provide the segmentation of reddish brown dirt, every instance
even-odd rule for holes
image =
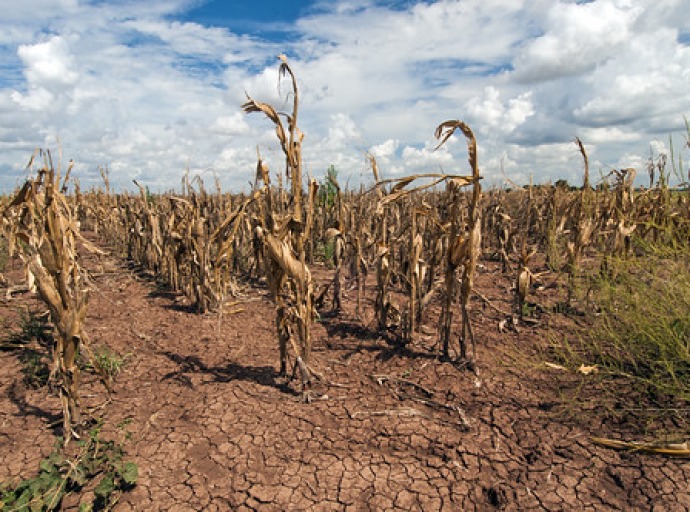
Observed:
[[[114,399],[100,411],[109,427],[128,419],[132,438],[126,446],[127,457],[138,464],[141,476],[136,488],[122,497],[114,510],[226,510],[230,509],[403,510],[615,510],[690,510],[690,463],[647,454],[617,452],[593,445],[588,435],[616,437],[632,433],[601,415],[583,416],[580,421],[562,420],[555,413],[563,392],[580,384],[581,377],[561,378],[556,370],[511,362],[517,346],[528,349],[547,335],[546,322],[518,333],[498,333],[499,314],[479,300],[472,301],[477,347],[478,375],[435,357],[433,332],[410,349],[395,350],[373,332],[359,325],[347,311],[337,318],[325,318],[314,326],[314,367],[329,380],[318,389],[325,394],[311,403],[301,402],[296,383],[279,383],[274,313],[266,290],[260,286],[246,287],[245,294],[220,323],[217,315],[202,316],[191,312],[182,298],[158,289],[153,282],[112,255],[86,262],[95,276],[87,323],[92,345],[105,345],[130,357],[116,381]],[[17,350],[0,352],[0,482],[35,475],[40,460],[51,451],[58,431],[47,426],[59,419],[59,401],[45,389],[26,389]],[[503,310],[510,310],[509,278],[498,275],[490,264],[479,269],[477,289]],[[83,393],[86,407],[102,403],[107,395],[93,374],[85,374]],[[40,306],[26,295],[19,294],[9,304],[27,303],[40,310]],[[12,307],[1,308],[6,326],[12,322]],[[355,297],[354,290],[344,299],[349,309]]]

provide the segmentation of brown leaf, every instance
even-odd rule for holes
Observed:
[[[591,366],[589,366],[582,364],[578,369],[577,371],[582,374],[585,375],[593,374],[598,372],[598,367],[596,364]]]

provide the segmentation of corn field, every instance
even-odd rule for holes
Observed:
[[[293,85],[291,113],[283,114],[249,97],[242,107],[247,114],[262,114],[272,123],[285,158],[285,168],[274,174],[258,153],[253,190],[248,194],[225,194],[217,184],[209,191],[201,179],[183,176],[180,192],[152,193],[136,181],[137,194],[112,191],[107,169],[102,169],[103,185],[84,192],[70,179],[70,167],[63,178],[54,168],[49,153],[36,153],[45,160],[33,176],[3,207],[2,228],[12,254],[18,253],[26,264],[28,281],[49,308],[56,335],[51,375],[62,400],[65,433],[70,433],[81,421],[76,353],[89,347],[82,328],[88,305],[88,277],[80,266],[80,251],[99,251],[80,233],[90,232],[114,251],[150,271],[172,291],[185,294],[196,313],[223,315],[226,305],[241,296],[243,287],[259,282],[267,286],[274,305],[281,376],[299,376],[303,397],[309,401],[313,380],[328,378],[315,372],[311,364],[313,321],[322,314],[343,315],[345,301],[350,301],[358,323],[377,332],[393,346],[417,345],[422,331],[438,333],[430,352],[473,369],[476,346],[483,342],[474,334],[472,300],[483,295],[473,286],[478,265],[487,260],[500,261],[502,272],[513,277],[513,311],[505,312],[508,323],[519,327],[530,291],[539,277],[530,268],[536,255],[543,255],[552,276],[566,275],[568,290],[575,289],[587,265],[593,262],[608,273],[612,258],[624,258],[637,250],[632,242],[687,249],[690,232],[690,196],[669,187],[666,161],[649,162],[650,186],[642,191],[634,188],[635,169],[614,170],[594,189],[591,184],[585,144],[578,138],[572,150],[582,152],[585,171],[582,188],[574,190],[548,185],[481,190],[482,171],[476,148],[481,144],[467,124],[457,120],[441,122],[435,134],[441,145],[459,131],[467,140],[469,165],[453,174],[424,174],[383,181],[375,158],[367,153],[374,184],[369,189],[344,190],[334,177],[329,177],[330,195],[315,180],[305,183],[302,171],[302,133],[298,127],[299,93],[293,72],[285,58],[281,56],[280,73]],[[312,276],[314,267],[333,269],[332,279],[318,288]],[[568,294],[570,306],[584,307],[572,293]]]

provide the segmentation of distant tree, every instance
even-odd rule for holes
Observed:
[[[563,179],[559,179],[554,184],[556,188],[565,189],[563,190],[568,190],[571,188],[570,187],[567,180]]]

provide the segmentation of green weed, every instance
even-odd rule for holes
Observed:
[[[328,169],[325,177],[318,189],[317,206],[321,208],[329,209],[334,207],[336,202],[338,188],[337,181],[338,171],[332,164]]]
[[[24,381],[27,386],[34,389],[46,386],[49,380],[50,374],[48,361],[48,357],[43,353],[31,350],[27,350],[19,357],[22,364],[22,372],[24,376]]]
[[[680,407],[686,408],[690,399],[690,264],[686,251],[671,251],[647,246],[638,256],[611,262],[611,271],[591,276],[587,296],[591,328],[577,340],[553,339],[551,348],[560,362],[575,371],[582,365],[589,366],[596,365],[598,378],[622,386],[603,386],[602,400],[612,399],[612,392],[621,408],[640,408],[640,404],[647,404],[650,410],[674,410]],[[620,397],[621,388],[627,389],[625,395]]]
[[[100,438],[102,423],[98,423],[85,438],[77,442],[76,447],[70,453],[64,448],[62,439],[58,439],[53,452],[40,463],[40,471],[37,477],[21,481],[17,484],[3,484],[0,488],[0,510],[17,511],[50,511],[58,509],[64,497],[76,493],[82,493],[79,511],[108,510],[113,506],[122,494],[133,487],[138,479],[138,467],[134,462],[124,462],[123,444]]]
[[[34,311],[26,309],[19,309],[18,331],[10,335],[10,342],[16,344],[25,344],[35,340],[40,345],[44,347],[51,347],[53,340],[52,329],[49,323],[49,316],[46,314],[39,314]]]
[[[101,345],[93,348],[92,352],[96,361],[105,372],[111,379],[115,378],[126,364],[127,360],[132,357],[131,353],[121,355],[116,351],[105,346]],[[89,369],[93,369],[93,365],[89,362],[85,364],[85,368]]]

